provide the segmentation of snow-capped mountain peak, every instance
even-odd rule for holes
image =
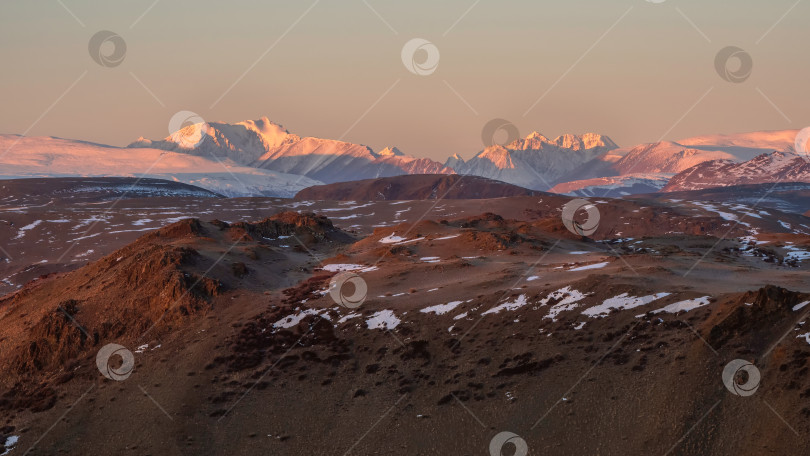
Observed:
[[[291,135],[282,125],[274,123],[265,116],[257,120],[248,120],[235,125],[244,126],[246,130],[251,131],[258,135],[262,140],[266,147],[270,148],[279,146],[289,139]],[[219,124],[223,126],[228,124]]]
[[[526,140],[536,140],[547,143],[551,141],[545,136],[537,131],[534,131],[525,137]]]
[[[490,161],[496,168],[503,170],[504,169],[515,169],[515,164],[512,155],[509,150],[502,146],[498,145],[494,145],[486,148],[474,158]]]
[[[396,147],[387,147],[385,148],[376,154],[382,156],[402,156],[406,155],[402,152]]]
[[[466,162],[457,158],[451,157],[446,164],[461,174],[470,174],[503,181],[535,190],[547,190],[554,184],[568,180],[569,175],[577,169],[617,147],[615,143],[605,136],[592,133],[581,135],[563,135],[551,140],[535,131],[524,138],[520,138],[505,146],[496,145],[488,147]],[[598,166],[603,166],[604,160]]]
[[[579,135],[565,134],[557,137],[553,142],[556,145],[561,148],[575,150],[585,150],[599,148],[608,148],[613,149],[618,147],[609,137],[595,133],[584,133],[586,134]]]
[[[455,170],[460,167],[464,165],[465,161],[458,153],[454,153],[452,156],[447,159],[444,166],[451,169]]]
[[[542,150],[550,147],[556,149],[561,149],[577,151],[597,149],[614,149],[618,147],[609,137],[594,133],[586,133],[581,135],[569,134],[561,135],[552,140],[536,131],[534,131],[524,138],[518,139],[505,146],[509,150]]]
[[[284,173],[301,175],[328,183],[409,174],[448,174],[454,171],[430,159],[409,157],[394,147],[387,148],[376,154],[367,146],[340,141],[313,137],[301,137],[290,132],[282,126],[264,118],[235,123],[208,122],[207,137],[194,148],[183,147],[170,137],[160,141],[139,140],[129,147],[149,147],[181,152],[197,156],[215,157],[222,162],[271,170]]]

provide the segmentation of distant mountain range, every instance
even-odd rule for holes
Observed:
[[[200,157],[213,157],[218,160],[232,162],[239,165],[304,176],[326,183],[330,183],[409,174],[453,174],[452,170],[433,160],[407,156],[394,147],[387,148],[378,153],[366,146],[335,140],[299,136],[291,133],[265,117],[258,120],[252,120],[232,124],[216,122],[207,123],[206,136],[196,148],[187,147],[170,136],[157,142],[141,138],[128,147],[153,148],[181,152]]]
[[[662,191],[676,191],[775,181],[809,182],[807,161],[792,152],[796,130],[701,136],[677,141],[664,141],[622,148],[606,136],[594,133],[560,135],[553,140],[535,131],[508,144],[486,147],[467,160],[456,152],[443,163],[426,158],[411,157],[393,146],[376,152],[367,146],[336,140],[299,136],[265,117],[236,123],[213,122],[189,126],[159,141],[141,138],[124,148],[49,137],[33,138],[0,134],[0,151],[7,151],[0,158],[0,178],[91,176],[141,176],[165,179],[194,185],[228,196],[272,196],[291,197],[304,188],[325,184],[417,174],[463,174],[500,181],[527,189],[581,196],[613,197]],[[195,135],[198,140],[190,144],[183,139]]]
[[[580,178],[583,168],[594,167],[598,169],[604,168],[609,152],[619,147],[608,137],[591,133],[583,135],[564,135],[551,140],[536,131],[524,138],[518,139],[505,146],[495,145],[486,148],[467,161],[456,155],[449,158],[445,165],[460,174],[474,175],[499,180],[535,190],[549,190],[554,184]]]
[[[790,152],[797,132],[793,129],[784,131],[744,133],[737,135],[719,135],[703,136],[676,141],[664,141],[640,145],[630,148],[620,148],[606,136],[590,133],[582,135],[564,135],[552,141],[536,132],[505,146],[492,146],[485,149],[466,162],[456,154],[446,161],[447,166],[462,174],[471,174],[500,180],[528,188],[581,196],[618,196],[659,191],[664,188],[672,177],[702,163],[719,160],[737,162],[776,151]]]

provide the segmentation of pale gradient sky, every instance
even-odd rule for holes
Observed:
[[[622,146],[702,134],[802,128],[810,124],[808,89],[810,29],[806,26],[810,3],[791,0],[667,0],[657,5],[643,0],[525,0],[367,1],[383,20],[361,0],[321,0],[290,29],[314,1],[264,1],[154,0],[105,2],[78,0],[55,1],[3,0],[0,4],[0,59],[3,63],[0,91],[0,133],[23,133],[64,137],[124,146],[139,136],[165,138],[169,119],[176,111],[191,110],[210,121],[238,121],[266,116],[300,135],[338,139],[356,122],[344,139],[376,149],[394,144],[408,154],[442,160],[456,152],[468,159],[481,148],[480,129],[493,117],[509,119],[526,135],[534,129],[552,138],[562,133],[605,133]],[[427,77],[408,73],[400,59],[401,46],[416,36],[433,42],[442,54],[437,71]],[[715,53],[731,44],[749,51],[755,64],[749,80],[735,85],[720,78],[714,68]],[[87,48],[90,37],[101,29],[121,34],[128,46],[125,62],[114,68],[103,68],[91,60]],[[215,101],[283,35],[276,45],[214,106]],[[554,85],[545,97],[524,116],[528,108]],[[157,101],[136,79],[156,95]],[[379,100],[363,119],[359,118]]]

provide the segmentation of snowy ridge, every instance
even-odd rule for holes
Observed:
[[[632,173],[667,173],[674,174],[706,161],[723,159],[728,160],[735,160],[734,156],[728,153],[719,151],[705,151],[687,147],[677,143],[666,142],[639,145],[632,149],[613,166],[621,175]]]
[[[707,135],[675,141],[663,141],[639,145],[629,148],[620,148],[608,137],[592,133],[580,135],[563,135],[551,140],[536,131],[505,146],[495,145],[486,148],[467,161],[456,153],[446,160],[445,166],[450,167],[460,174],[476,175],[502,181],[534,190],[545,190],[577,196],[602,196],[608,190],[612,196],[657,192],[666,185],[668,178],[704,163],[724,160],[733,163],[777,150],[790,152],[796,133],[795,129],[769,132],[756,132],[728,135]]]
[[[20,137],[13,135],[0,135],[0,150],[9,150],[0,160],[0,178],[69,177],[143,177],[169,180],[197,186],[227,196],[269,196],[290,197],[304,188],[322,183],[305,177],[237,165],[229,160],[218,162],[210,158],[147,148],[120,148],[50,137]]]
[[[407,156],[393,146],[376,153],[369,147],[342,141],[300,136],[290,133],[283,127],[264,118],[237,123],[207,122],[207,137],[195,148],[188,148],[174,141],[171,136],[159,141],[152,141],[141,138],[128,147],[150,147],[204,157],[213,156],[221,160],[229,160],[238,165],[309,177],[326,183],[330,183],[409,174],[453,174],[452,170],[433,160]]]
[[[810,163],[804,158],[790,152],[775,152],[768,154],[763,154],[742,163],[736,163],[726,160],[719,160],[702,163],[675,175],[663,189],[664,192],[702,189],[735,185],[756,184],[774,182],[810,182]]]

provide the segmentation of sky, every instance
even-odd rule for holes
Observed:
[[[408,154],[442,161],[455,152],[467,159],[483,148],[481,134],[484,124],[497,117],[510,121],[524,137],[535,130],[551,138],[561,134],[593,132],[607,135],[621,146],[707,134],[802,128],[810,125],[808,89],[810,30],[806,26],[810,3],[793,0],[554,0],[447,0],[443,1],[337,0],[260,1],[154,0],[103,2],[79,0],[3,0],[0,4],[0,105],[0,133],[69,138],[122,146],[142,136],[151,139],[167,137],[169,120],[178,111],[193,111],[206,120],[234,122],[265,116],[299,135],[345,140],[374,148],[396,146]],[[127,45],[122,62],[96,63],[89,50],[92,36],[109,30]],[[717,69],[717,54],[729,46],[737,46],[751,61],[750,73],[736,56]],[[410,58],[403,59],[403,47],[414,38],[428,42]],[[423,67],[430,50],[438,50],[438,65]],[[101,47],[101,56],[117,49],[109,40]]]

